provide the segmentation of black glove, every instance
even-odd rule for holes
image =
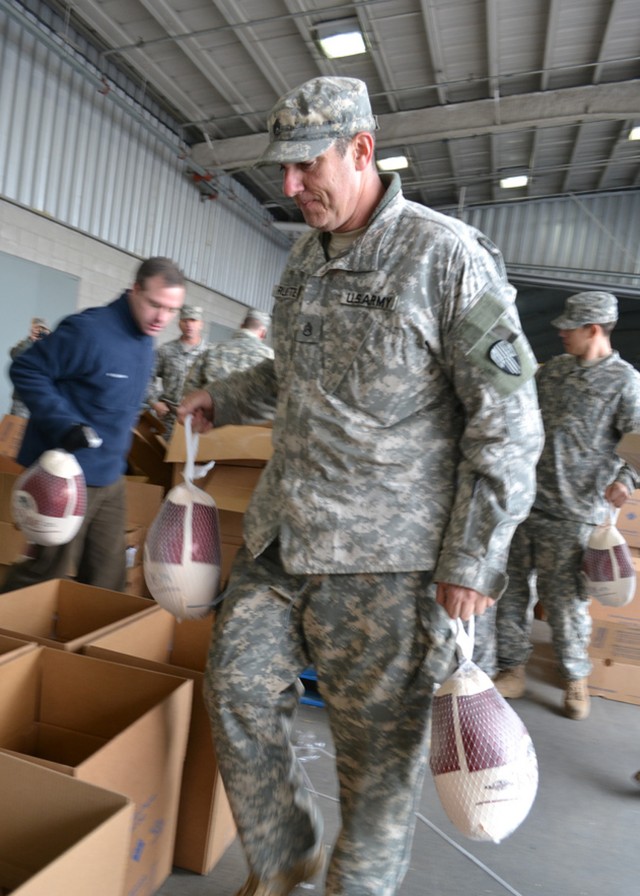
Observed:
[[[83,448],[96,448],[101,446],[103,441],[97,434],[93,428],[87,425],[77,424],[70,429],[64,436],[61,441],[61,447],[68,452],[73,453]]]

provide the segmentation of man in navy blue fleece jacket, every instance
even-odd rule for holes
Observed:
[[[88,309],[65,318],[51,335],[15,359],[10,368],[10,377],[31,413],[18,456],[19,463],[29,467],[45,450],[63,448],[74,454],[83,471],[87,486],[87,512],[80,531],[69,544],[56,547],[34,546],[29,559],[13,565],[2,588],[5,592],[54,578],[63,578],[73,566],[79,582],[122,591],[126,582],[124,533],[125,525],[125,493],[123,476],[132,438],[132,429],[138,417],[153,366],[154,340],[182,307],[185,295],[184,275],[171,259],[156,256],[140,264],[132,287],[110,304]]]

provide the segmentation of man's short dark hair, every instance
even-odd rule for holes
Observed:
[[[185,281],[184,274],[172,259],[165,257],[152,257],[142,262],[136,273],[135,282],[137,286],[144,287],[147,279],[157,276],[161,276],[168,286],[185,286]]]

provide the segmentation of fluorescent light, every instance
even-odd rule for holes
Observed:
[[[632,128],[629,134],[629,140],[640,140],[640,126],[635,126],[637,127]]]
[[[408,168],[409,163],[407,157],[403,155],[390,157],[377,160],[377,167],[382,171],[394,171]]]
[[[322,53],[329,59],[340,58],[366,53],[367,47],[357,19],[352,17],[330,22],[323,22],[316,25],[314,31],[314,37]]]
[[[515,176],[510,176],[500,179],[500,187],[504,189],[508,189],[524,187],[528,184],[528,175],[517,175]]]
[[[319,44],[324,55],[330,59],[347,57],[362,54],[366,52],[366,46],[361,32],[358,31],[339,34],[319,39]]]

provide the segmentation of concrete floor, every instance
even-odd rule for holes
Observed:
[[[593,698],[590,718],[581,722],[567,720],[562,713],[562,692],[556,673],[545,622],[535,621],[535,651],[528,668],[528,690],[524,698],[512,704],[528,728],[536,749],[539,767],[539,787],[532,810],[519,828],[499,845],[471,842],[458,834],[441,807],[429,771],[423,789],[410,868],[400,893],[404,896],[630,896],[640,892],[640,787],[632,778],[640,766],[640,707],[602,698]],[[331,747],[324,709],[302,705],[296,725],[298,751],[325,818],[325,837],[329,845],[337,827],[337,811]],[[233,896],[246,878],[246,868],[237,839],[207,877],[176,869],[160,890],[157,896]],[[322,896],[322,884],[321,880],[299,887],[295,893]]]

